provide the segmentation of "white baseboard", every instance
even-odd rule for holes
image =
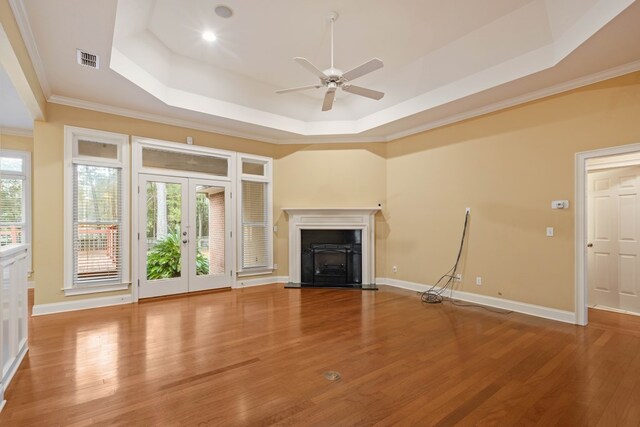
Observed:
[[[259,286],[277,283],[287,283],[289,280],[288,276],[266,276],[268,277],[252,278],[253,279],[241,278],[237,279],[236,284],[236,288],[242,288],[255,286]]]
[[[132,303],[132,295],[119,295],[117,296],[103,297],[69,301],[54,303],[35,305],[33,307],[32,315],[37,316],[72,311],[96,308],[116,305]]]
[[[567,311],[535,305],[511,300],[487,296],[461,291],[453,290],[453,298],[463,301],[516,312],[572,324],[576,324],[576,316],[574,312]],[[389,278],[376,278],[376,284],[381,285],[386,285],[419,292],[423,292],[432,286],[428,285]],[[449,290],[445,294],[449,296]]]

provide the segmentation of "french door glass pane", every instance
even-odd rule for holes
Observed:
[[[175,183],[148,182],[146,188],[147,219],[146,223],[147,251],[147,280],[154,280],[167,279],[181,277],[182,232],[182,185]]]
[[[224,273],[225,261],[225,193],[224,188],[204,185],[196,185],[196,221],[195,225],[196,231],[196,275],[220,274]]]

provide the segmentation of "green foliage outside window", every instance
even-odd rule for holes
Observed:
[[[181,266],[181,240],[179,231],[177,229],[168,234],[154,246],[147,256],[147,280],[153,280],[174,278],[180,276]],[[209,273],[209,260],[198,250],[196,256],[196,275],[205,275]]]

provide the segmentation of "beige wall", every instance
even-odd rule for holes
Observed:
[[[398,273],[388,273],[389,278],[430,284],[453,265],[462,229],[465,207],[472,208],[468,242],[464,254],[462,290],[570,311],[574,309],[574,158],[576,152],[640,142],[640,72],[526,105],[395,141],[388,145],[387,176],[387,219],[389,226],[387,241],[387,272],[396,264]],[[550,202],[555,199],[569,199],[572,207],[566,211],[550,210]],[[545,237],[546,226],[555,227],[555,237]],[[483,286],[475,286],[475,276],[482,276]]]
[[[274,165],[274,222],[278,229],[276,235],[274,253],[278,266],[277,275],[288,276],[288,218],[281,208],[328,207],[374,207],[381,203],[384,209],[386,194],[386,174],[385,143],[373,144],[345,144],[281,145],[276,147]],[[384,211],[376,215],[376,253],[377,275],[382,275],[384,271],[386,251],[384,237],[387,229]]]
[[[31,137],[18,136],[6,134],[3,134],[0,130],[0,149],[28,151],[28,152],[33,153],[33,138]]]
[[[47,122],[35,121],[34,138],[34,235],[34,269],[39,272],[35,295],[35,304],[43,304],[120,294],[118,292],[74,297],[65,297],[62,290],[64,274],[63,243],[63,206],[64,182],[63,178],[64,142],[64,126],[68,125],[172,141],[186,141],[187,136],[193,136],[195,145],[199,145],[272,157],[274,146],[270,144],[193,130],[53,104],[47,104]]]

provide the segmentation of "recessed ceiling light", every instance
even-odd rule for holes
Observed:
[[[216,40],[217,38],[215,34],[213,32],[209,31],[205,31],[202,35],[203,39],[209,42],[212,42]]]
[[[227,18],[232,17],[233,13],[232,9],[225,5],[220,5],[215,8],[215,13],[219,16],[223,18]]]

